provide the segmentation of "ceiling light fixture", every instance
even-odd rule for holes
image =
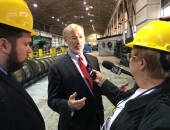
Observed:
[[[88,6],[87,8],[86,6],[86,10],[89,10]]]
[[[91,14],[88,12],[89,17],[90,16],[94,16],[95,15]]]
[[[35,3],[32,5],[35,7],[39,6]]]
[[[84,16],[74,16],[75,20],[76,19],[84,18]]]
[[[92,6],[88,6],[89,9],[90,7],[90,9],[94,7]]]
[[[92,23],[92,28],[94,31],[95,33],[95,29]]]
[[[83,4],[86,4],[86,1],[84,0]]]
[[[54,16],[51,17],[54,18]]]
[[[57,21],[60,21],[60,19],[57,19]]]

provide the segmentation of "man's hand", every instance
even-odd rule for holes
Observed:
[[[126,84],[122,84],[122,85],[118,87],[120,91],[122,91],[127,92],[125,91],[129,90],[127,87],[129,83],[124,83]]]
[[[86,97],[85,99],[85,97],[81,98],[83,99],[75,100],[75,98],[77,95],[77,93],[75,92],[71,95],[70,96],[68,102],[68,107],[73,110],[80,110],[85,104]]]

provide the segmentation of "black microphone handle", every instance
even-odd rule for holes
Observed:
[[[133,75],[129,72],[125,70],[121,69],[121,72],[128,75],[133,77]]]
[[[112,62],[108,61],[103,61],[102,63],[103,67],[109,70],[111,70],[111,72],[112,72],[119,75],[122,73],[126,74],[133,77],[133,75],[129,72],[125,70],[124,70],[120,67],[116,65],[115,66]]]

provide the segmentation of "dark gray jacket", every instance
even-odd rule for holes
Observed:
[[[124,108],[113,122],[111,126],[110,130],[170,130],[170,120],[169,122],[170,116],[170,98],[169,94],[170,90],[170,79],[166,79],[163,83],[158,86],[158,88],[153,91],[149,94],[141,96],[137,98],[130,100],[126,103]],[[116,106],[119,101],[127,98],[135,92],[138,87],[136,84],[132,89],[127,92],[123,92],[119,91],[119,89],[110,82],[106,80],[101,87],[101,90],[114,105]]]
[[[10,77],[5,74],[0,70],[0,129],[3,130],[45,130],[45,124],[41,114],[40,113],[36,105],[30,96],[25,90],[15,79]]]

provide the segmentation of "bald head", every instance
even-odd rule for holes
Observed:
[[[75,29],[76,28],[81,28],[83,31],[84,33],[84,31],[83,27],[77,24],[69,24],[65,29],[64,27],[63,34],[63,38],[65,38],[67,34],[67,32],[68,32]]]

